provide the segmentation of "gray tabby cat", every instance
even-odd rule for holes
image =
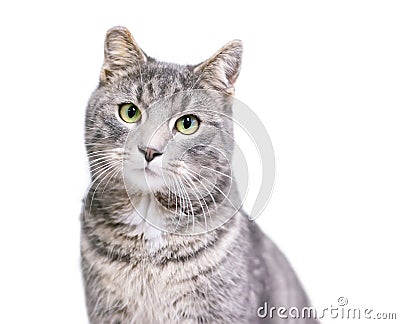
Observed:
[[[269,306],[300,307],[308,305],[307,297],[288,262],[278,249],[260,230],[255,222],[250,222],[237,204],[240,200],[229,166],[233,148],[232,99],[241,64],[242,44],[237,40],[227,44],[208,60],[195,66],[164,63],[147,56],[138,46],[126,28],[116,27],[108,31],[105,42],[105,57],[99,85],[92,95],[87,108],[85,137],[92,181],[82,212],[81,254],[88,315],[91,323],[315,323],[315,320],[282,320],[275,314],[273,320],[257,317],[257,310],[267,302]]]

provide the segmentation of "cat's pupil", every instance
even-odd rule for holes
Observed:
[[[129,118],[133,118],[135,116],[136,110],[134,107],[130,107],[127,112],[127,114]]]
[[[186,130],[187,129],[192,125],[192,122],[191,117],[185,117],[183,121],[183,126]]]

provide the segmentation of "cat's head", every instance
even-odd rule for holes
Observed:
[[[99,181],[104,178],[103,186],[112,178],[122,177],[130,194],[153,193],[161,203],[177,210],[181,208],[193,213],[193,207],[199,211],[208,208],[212,208],[211,204],[223,200],[232,181],[230,165],[233,148],[232,96],[234,92],[234,85],[240,71],[242,51],[242,43],[237,40],[228,43],[206,61],[196,65],[182,65],[160,62],[146,55],[137,44],[127,29],[122,27],[115,27],[107,32],[104,52],[105,56],[98,87],[91,97],[86,114],[86,144],[90,161],[92,178]],[[123,174],[118,172],[122,166]]]

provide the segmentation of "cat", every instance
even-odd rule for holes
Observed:
[[[308,298],[286,258],[253,221],[249,221],[239,204],[240,199],[230,167],[233,145],[232,101],[235,83],[240,71],[242,55],[242,43],[238,40],[230,41],[209,59],[197,65],[182,65],[160,62],[145,54],[125,27],[114,27],[107,32],[99,85],[90,98],[86,111],[85,140],[92,182],[83,205],[81,219],[81,263],[89,321],[95,323],[318,323],[313,319],[298,319],[262,318],[259,308],[266,304],[278,307],[300,307],[309,306]]]

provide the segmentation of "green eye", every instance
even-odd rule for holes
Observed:
[[[122,120],[127,123],[134,123],[140,120],[141,116],[141,113],[139,109],[135,104],[131,103],[128,103],[120,105],[119,110],[119,115]]]
[[[175,126],[177,130],[183,134],[188,135],[190,135],[196,132],[199,127],[199,122],[198,118],[192,115],[186,115],[181,117],[176,121],[176,125]]]

